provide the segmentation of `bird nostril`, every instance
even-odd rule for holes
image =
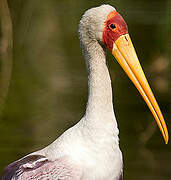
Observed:
[[[125,36],[126,41],[128,41],[127,37]]]

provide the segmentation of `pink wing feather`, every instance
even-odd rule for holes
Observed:
[[[57,159],[53,161],[48,160],[45,156],[39,155],[29,155],[20,160],[14,162],[7,166],[2,176],[2,180],[45,180],[49,179],[58,180],[80,180],[81,178],[81,170],[78,166],[74,165],[70,159],[66,157],[62,157]]]
[[[119,180],[123,180],[123,174],[121,174]]]

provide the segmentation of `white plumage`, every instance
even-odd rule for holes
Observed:
[[[104,27],[104,23],[109,13],[115,9],[109,5],[102,5],[102,6],[90,9],[83,16],[80,22],[79,29],[79,35],[84,56],[86,61],[88,72],[88,79],[89,91],[86,112],[83,118],[74,126],[66,131],[57,139],[53,143],[41,150],[33,153],[15,162],[7,167],[9,172],[14,175],[12,179],[19,180],[25,178],[29,179],[29,176],[35,177],[44,172],[40,169],[47,169],[46,172],[50,171],[51,167],[55,165],[55,171],[61,172],[64,167],[58,162],[63,162],[68,169],[68,172],[63,174],[63,179],[69,180],[69,176],[65,175],[69,173],[72,180],[77,180],[75,179],[84,180],[118,180],[122,172],[122,155],[119,148],[118,129],[113,109],[112,96],[111,82],[107,66],[106,65],[106,60],[105,49],[100,44]],[[53,174],[48,173],[48,177],[52,179],[61,179]],[[18,172],[11,170],[17,166]],[[45,175],[43,179],[47,178]]]

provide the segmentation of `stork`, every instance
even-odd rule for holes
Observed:
[[[110,51],[139,91],[152,113],[160,129],[166,144],[168,143],[168,134],[167,127],[159,107],[152,92],[141,67],[128,32],[128,27],[121,15],[117,12],[115,8],[109,5],[101,5],[101,6],[89,9],[83,15],[79,25],[79,37],[88,72],[88,99],[85,113],[81,120],[75,125],[66,131],[52,143],[41,150],[32,153],[12,163],[6,167],[1,180],[35,180],[40,179],[44,180],[48,179],[57,180],[123,180],[123,163],[122,154],[119,145],[119,132],[113,108],[111,81],[107,65],[106,64],[106,48]]]

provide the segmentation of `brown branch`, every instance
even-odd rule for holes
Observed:
[[[12,31],[12,23],[9,9],[7,0],[0,0],[0,41],[0,114],[1,114],[6,97],[8,93],[9,85],[11,79],[12,63],[12,48],[13,44]]]

